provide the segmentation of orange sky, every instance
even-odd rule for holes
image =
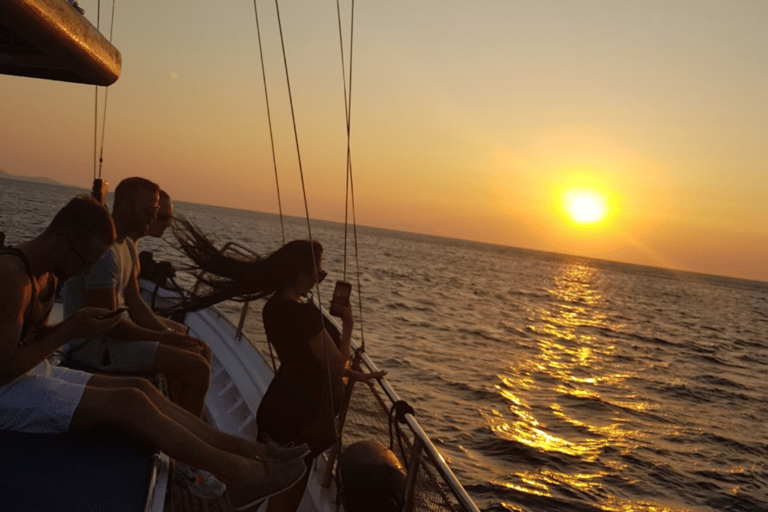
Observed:
[[[768,152],[765,141],[768,133],[768,3],[763,1],[514,1],[393,0],[356,2],[352,131],[353,164],[359,223],[499,244],[768,281]],[[103,176],[113,184],[132,174],[153,178],[180,200],[273,212],[278,211],[256,43],[252,1],[165,0],[157,3],[117,2],[113,41],[123,54],[122,76],[110,89]],[[335,2],[283,2],[281,14],[311,216],[343,221],[346,142]],[[93,175],[94,87],[0,76],[0,169],[13,174],[49,177],[88,188]],[[284,209],[289,214],[304,215],[272,2],[259,1]],[[608,195],[610,218],[595,228],[573,226],[559,208],[560,195],[571,186],[588,184]],[[81,0],[87,16],[95,24],[96,0]],[[102,6],[102,26],[108,26],[109,7]]]

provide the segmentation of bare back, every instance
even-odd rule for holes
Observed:
[[[0,253],[0,309],[0,368],[10,359],[17,347],[25,342],[35,329],[45,325],[54,301],[55,279],[49,272],[38,278],[32,276],[23,253],[17,250],[3,249]]]

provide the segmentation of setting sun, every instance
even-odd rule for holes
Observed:
[[[563,200],[565,211],[572,220],[579,224],[593,224],[604,219],[608,211],[607,199],[601,194],[597,192],[589,190],[572,190],[565,193]]]

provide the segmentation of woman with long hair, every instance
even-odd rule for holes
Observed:
[[[343,323],[341,333],[325,321],[321,311],[304,297],[326,276],[322,266],[323,247],[318,241],[293,240],[265,258],[238,259],[223,255],[194,225],[182,219],[174,229],[180,247],[195,263],[209,291],[190,299],[184,309],[203,307],[225,299],[248,300],[261,297],[268,297],[262,313],[265,332],[268,340],[275,348],[281,364],[261,401],[257,414],[258,436],[261,442],[271,440],[280,443],[306,443],[311,449],[305,460],[309,468],[313,459],[335,443],[336,437],[336,414],[343,397],[342,377],[364,380],[379,378],[387,372],[362,373],[351,370],[347,364],[351,355],[351,338],[354,321],[351,306],[339,308],[338,315]],[[308,479],[308,473],[300,483],[287,491],[270,499],[268,511],[294,511],[298,509]]]

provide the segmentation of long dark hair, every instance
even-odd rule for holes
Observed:
[[[241,302],[267,297],[284,288],[293,284],[303,271],[312,272],[320,265],[323,247],[318,241],[294,240],[284,245],[265,258],[254,254],[247,255],[227,253],[217,248],[211,240],[192,222],[182,217],[174,218],[173,231],[176,241],[176,247],[192,261],[192,266],[184,268],[197,278],[199,285],[180,304],[169,309],[167,313],[180,313],[202,309],[225,300],[233,300]]]

